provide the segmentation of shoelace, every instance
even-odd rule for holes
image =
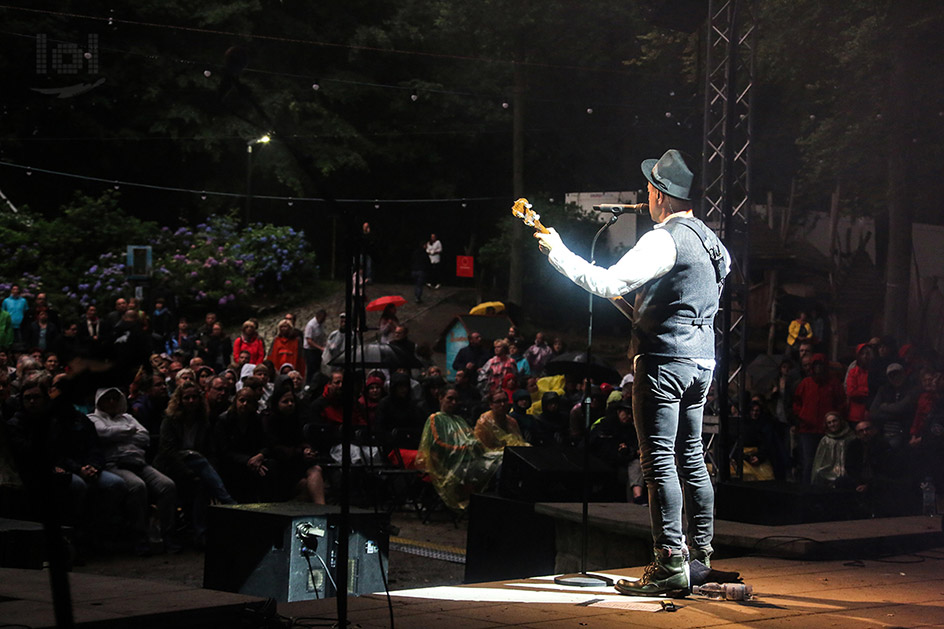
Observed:
[[[654,562],[648,565],[647,565],[641,578],[640,581],[641,584],[647,584],[650,580],[653,575],[658,568],[658,563]]]

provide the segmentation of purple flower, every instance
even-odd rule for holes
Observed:
[[[223,306],[225,306],[227,302],[227,298],[225,297],[221,297],[218,301],[218,305]]]

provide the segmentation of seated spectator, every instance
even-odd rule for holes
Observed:
[[[268,358],[273,364],[282,366],[287,363],[304,375],[306,367],[302,354],[301,340],[291,322],[283,318],[278,324],[278,332],[271,345]]]
[[[426,471],[439,496],[449,508],[460,511],[468,507],[471,494],[484,490],[500,467],[502,458],[502,450],[487,451],[464,419],[454,414],[458,396],[454,388],[448,385],[441,393],[440,410],[429,417],[424,427],[415,464],[417,468]]]
[[[568,434],[569,418],[561,409],[561,397],[556,391],[547,391],[542,395],[541,404],[542,412],[534,417],[530,434],[522,434],[528,442],[536,446],[558,445],[564,443]]]
[[[218,419],[230,406],[229,386],[227,380],[220,376],[213,376],[207,383],[204,392],[208,406],[208,418],[212,427]]]
[[[266,441],[261,416],[258,412],[258,400],[250,388],[243,388],[236,395],[230,408],[221,414],[213,430],[213,438],[216,456],[217,468],[229,492],[239,502],[261,502],[274,500],[274,473],[269,476],[269,465],[265,452]]]
[[[471,423],[473,419],[478,417],[485,409],[482,396],[476,385],[476,372],[463,369],[456,371],[455,386],[459,398],[455,413],[461,416]]]
[[[313,402],[311,408],[311,416],[309,421],[317,424],[339,426],[343,423],[343,407],[342,390],[345,373],[341,370],[335,370],[332,374],[329,382],[325,385],[322,396]],[[367,423],[355,406],[353,410],[353,425],[363,426]]]
[[[517,339],[510,347],[510,358],[515,362],[517,373],[519,377],[528,377],[532,374],[530,364],[525,355],[526,345],[522,339]]]
[[[127,402],[123,393],[117,388],[98,389],[95,396],[95,411],[88,415],[97,432],[105,456],[106,470],[121,477],[128,489],[125,505],[130,517],[135,539],[135,554],[142,556],[150,554],[151,549],[148,534],[150,506],[153,502],[157,507],[163,543],[167,552],[179,552],[181,548],[174,538],[174,531],[177,503],[176,487],[173,481],[147,463],[145,453],[150,444],[150,436],[147,430],[127,412]]]
[[[89,419],[58,395],[58,387],[51,390],[48,376],[38,373],[25,378],[20,387],[20,408],[7,423],[10,445],[18,471],[34,505],[34,512],[38,514],[45,511],[44,503],[54,505],[61,520],[76,527],[76,543],[84,547],[92,541],[94,533],[109,535],[114,532],[96,526],[118,516],[128,488],[120,476],[106,470],[105,459],[94,427]]]
[[[438,399],[442,390],[446,385],[445,379],[440,375],[432,375],[424,378],[420,384],[420,388],[421,394],[419,403],[422,416],[426,417],[439,409]]]
[[[644,504],[648,502],[639,458],[638,441],[633,420],[631,400],[622,400],[609,406],[606,415],[594,424],[591,430],[589,443],[591,451],[596,457],[607,464],[616,472],[619,483],[626,488],[627,500],[638,504]]]
[[[159,450],[161,424],[169,399],[166,383],[161,375],[148,373],[142,367],[131,386],[130,410],[135,419],[147,430],[150,436],[150,444],[145,448],[146,454],[146,460],[150,463]]]
[[[401,373],[394,373],[391,377],[389,394],[379,401],[377,407],[376,426],[383,442],[389,447],[393,442],[393,430],[398,429],[416,432],[416,442],[403,446],[415,449],[418,445],[419,433],[423,425],[423,413],[410,394],[410,380],[408,375]]]
[[[155,467],[173,480],[182,498],[191,500],[192,506],[191,515],[194,532],[194,543],[201,548],[205,543],[207,510],[211,500],[224,504],[235,504],[234,500],[228,492],[222,480],[208,459],[212,447],[206,400],[196,384],[191,382],[182,382],[175,391],[168,405],[165,417],[161,425],[160,450],[155,459]]]
[[[511,394],[512,404],[508,415],[516,421],[523,438],[528,441],[525,435],[532,433],[532,426],[533,416],[528,414],[528,410],[532,404],[530,395],[526,389],[520,389]]]
[[[274,389],[270,407],[263,415],[263,428],[266,440],[266,458],[269,462],[270,472],[275,474],[278,499],[288,499],[297,496],[303,496],[315,504],[325,504],[325,486],[322,469],[317,463],[320,454],[305,440],[303,433],[303,422],[298,411],[293,383],[288,378],[278,380]]]
[[[899,478],[902,472],[894,463],[888,443],[870,421],[863,421],[856,425],[856,439],[846,445],[846,464],[847,476],[838,478],[837,486],[855,489],[859,496],[861,516],[869,517],[897,515],[905,492],[905,485]]]
[[[384,397],[384,379],[381,375],[375,374],[371,374],[367,379],[364,392],[358,401],[359,405],[368,426],[375,426],[375,422],[378,406]]]
[[[761,396],[752,397],[748,420],[741,425],[742,453],[742,481],[761,481],[774,479],[774,469],[771,459],[771,453],[774,449],[775,435],[775,421],[772,415],[768,412],[765,401]],[[732,457],[731,464],[732,474],[736,474],[736,460]]]
[[[509,346],[507,340],[499,339],[493,343],[495,355],[488,359],[478,372],[478,385],[481,392],[486,395],[500,390],[506,374],[517,375],[517,368],[515,362],[509,357]]]
[[[191,368],[196,372],[197,383],[202,390],[206,391],[209,385],[209,381],[215,376],[215,372],[211,367],[204,365],[200,365],[195,367],[191,364]]]
[[[544,370],[547,362],[553,354],[553,350],[547,343],[543,332],[538,332],[535,337],[534,343],[525,351],[525,357],[529,363],[532,375],[540,376],[544,375]]]
[[[58,356],[55,352],[47,352],[44,356],[43,363],[44,369],[49,376],[53,377],[62,371]]]
[[[846,450],[849,443],[855,439],[855,434],[848,422],[843,421],[839,413],[831,412],[826,415],[825,427],[826,432],[819,444],[814,458],[812,472],[812,484],[834,488],[838,486],[847,475],[846,466]]]
[[[502,390],[490,395],[490,410],[482,414],[477,420],[474,431],[475,436],[487,451],[503,450],[505,446],[529,446],[528,442],[524,440],[517,422],[508,415],[508,397]]]

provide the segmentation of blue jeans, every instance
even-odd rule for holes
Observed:
[[[669,549],[677,553],[683,548],[682,525],[683,488],[687,499],[688,533],[691,545],[695,547],[710,547],[713,536],[713,517],[714,493],[704,460],[702,437],[703,410],[713,371],[700,367],[693,360],[637,355],[634,365],[633,400],[634,420],[640,447],[640,461],[649,492],[649,506],[654,549]]]
[[[220,476],[207,459],[201,455],[191,455],[184,458],[187,466],[199,479],[193,499],[192,524],[196,535],[201,536],[205,534],[207,524],[207,512],[211,500],[224,504],[235,504],[236,502],[229,494]]]

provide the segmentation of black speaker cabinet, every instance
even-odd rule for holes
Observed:
[[[512,500],[491,495],[473,494],[470,500],[464,583],[472,583],[523,578],[552,574],[555,568],[556,548],[555,526],[552,518],[535,512],[535,503]],[[495,523],[514,523],[514,530],[527,533],[523,535],[509,534],[508,528]]]
[[[498,488],[500,497],[533,502],[579,502],[583,500],[583,480],[584,451],[579,448],[565,448],[553,446],[523,447],[505,447]],[[615,472],[591,455],[589,470],[590,494],[592,500],[617,500],[618,493]]]
[[[717,485],[715,502],[717,519],[764,525],[781,525],[845,520],[857,518],[858,510],[854,491],[840,491],[821,487],[776,481],[728,481]]]
[[[270,598],[283,602],[332,597],[337,593],[336,575],[340,520],[340,507],[297,502],[211,506],[209,511],[203,587]],[[348,570],[347,591],[353,595],[384,591],[389,546],[389,514],[351,508],[348,547]],[[297,531],[301,524],[309,537],[304,544]]]

